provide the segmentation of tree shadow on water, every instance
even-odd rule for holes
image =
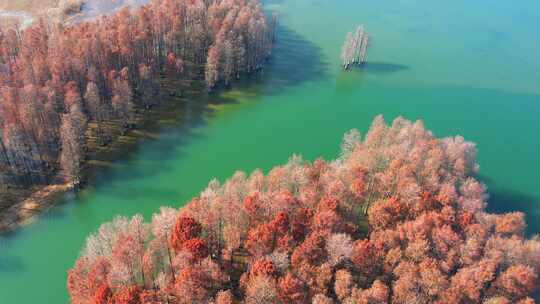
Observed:
[[[328,66],[328,62],[324,59],[321,48],[317,46],[313,43],[305,39],[297,33],[283,26],[279,26],[277,30],[277,36],[278,42],[275,47],[273,55],[270,62],[266,79],[262,79],[273,87],[280,89],[286,87],[298,85],[307,81],[319,81],[327,78]]]
[[[6,251],[10,243],[11,239],[13,239],[16,233],[10,233],[9,235],[5,234],[0,236],[0,276],[3,273],[8,273],[19,272],[25,269],[24,265],[19,257],[7,256]]]
[[[235,94],[227,94],[227,92],[237,92],[251,100],[255,100],[259,97],[277,94],[309,81],[318,81],[326,78],[328,64],[324,61],[321,49],[295,32],[284,26],[278,26],[277,33],[277,39],[271,57],[261,70],[248,75],[243,75],[229,87],[220,86],[211,93],[206,93],[200,82],[194,82],[189,90],[184,91],[183,96],[172,96],[163,106],[164,110],[160,110],[159,120],[168,121],[149,132],[155,134],[152,138],[141,139],[137,145],[131,146],[121,158],[113,162],[111,166],[100,169],[89,181],[91,188],[114,187],[114,181],[119,177],[123,183],[138,179],[151,177],[170,169],[173,161],[183,156],[184,148],[195,141],[204,140],[205,135],[198,132],[200,128],[206,125],[207,121],[216,115],[216,105],[233,104],[240,102]],[[156,191],[156,185],[148,185]],[[53,213],[58,217],[62,213]],[[149,131],[143,129],[142,134]],[[141,192],[148,189],[138,189]]]
[[[540,200],[532,195],[513,190],[502,188],[497,186],[492,179],[484,175],[481,175],[477,178],[488,185],[488,193],[489,195],[487,209],[488,212],[500,214],[504,213],[520,211],[525,213],[527,226],[526,232],[529,237],[533,235],[540,234]],[[540,301],[540,289],[532,295],[536,301]]]
[[[10,258],[3,256],[1,257],[0,258],[0,272],[5,272],[9,273],[18,272],[24,270],[24,268],[23,264],[19,259],[15,258]]]
[[[278,25],[276,33],[276,41],[271,56],[261,70],[243,77],[234,83],[232,87],[241,90],[246,93],[251,93],[255,97],[263,95],[267,95],[280,94],[286,89],[301,85],[307,82],[320,81],[328,78],[328,70],[329,64],[324,58],[321,48],[292,30],[282,25]],[[234,100],[222,99],[219,96],[214,100],[223,103],[235,102]]]
[[[484,182],[488,185],[488,194],[489,194],[487,211],[499,214],[504,213],[520,211],[526,213],[527,231],[527,235],[540,234],[540,200],[532,195],[498,186],[489,177],[481,176],[480,180]]]
[[[501,213],[520,211],[526,213],[527,229],[527,234],[540,234],[540,200],[530,195],[506,189],[498,189],[496,190],[491,190],[489,194],[488,205],[488,211],[492,212]]]
[[[351,69],[364,71],[368,73],[384,75],[388,74],[392,74],[403,71],[410,70],[410,66],[400,64],[381,62],[371,62],[369,61],[361,65],[354,65]]]

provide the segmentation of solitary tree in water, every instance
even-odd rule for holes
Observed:
[[[369,36],[365,31],[363,25],[359,25],[354,35],[352,32],[347,33],[346,39],[342,48],[342,52],[341,56],[343,68],[348,69],[351,65],[358,64],[364,64],[366,60],[368,43],[369,43]]]

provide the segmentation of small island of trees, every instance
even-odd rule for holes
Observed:
[[[87,142],[90,136],[101,145],[107,145],[117,136],[104,127],[107,122],[115,122],[123,131],[132,127],[134,115],[160,103],[163,78],[198,80],[204,81],[208,89],[213,89],[219,81],[227,84],[241,75],[260,69],[270,54],[274,37],[275,20],[268,22],[257,0],[154,0],[138,9],[124,8],[113,15],[100,17],[96,20],[72,25],[46,23],[41,20],[23,30],[13,28],[0,30],[0,184],[5,187],[25,188],[49,183],[55,176],[77,185],[81,179],[81,173],[90,147]]]
[[[535,302],[530,297],[537,287],[540,264],[540,238],[525,238],[524,214],[518,212],[498,215],[486,212],[487,188],[474,177],[478,171],[475,145],[458,136],[439,140],[418,121],[413,123],[399,117],[389,126],[378,116],[363,140],[357,130],[346,133],[342,144],[340,157],[333,161],[317,160],[309,163],[296,155],[285,165],[274,168],[266,175],[258,170],[249,175],[239,171],[222,185],[215,180],[199,195],[180,210],[164,207],[146,224],[140,214],[131,218],[119,217],[110,223],[103,224],[96,233],[90,236],[74,268],[69,271],[67,286],[73,304],[182,303],[246,304],[303,303],[325,304],[340,303],[451,303],[530,304]]]
[[[346,37],[346,39],[342,48],[342,52],[341,56],[343,69],[347,70],[354,65],[361,65],[365,63],[367,58],[367,49],[369,45],[369,36],[365,30],[363,25],[358,25],[356,32],[349,32]]]

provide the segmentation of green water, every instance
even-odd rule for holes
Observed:
[[[142,213],[147,218],[162,205],[178,206],[199,192],[213,176],[222,180],[238,169],[251,171],[256,168],[268,169],[287,160],[292,153],[300,153],[310,160],[319,156],[330,158],[336,156],[341,135],[353,127],[365,132],[374,116],[381,113],[389,120],[401,114],[412,120],[420,118],[439,136],[460,134],[477,143],[483,181],[487,183],[491,195],[490,208],[497,211],[520,210],[526,212],[530,233],[540,232],[540,186],[538,182],[540,141],[538,122],[540,105],[540,2],[533,0],[512,1],[489,0],[480,1],[396,0],[371,1],[359,0],[287,0],[266,2],[266,7],[281,12],[281,27],[274,57],[263,75],[216,97],[217,105],[186,104],[186,117],[174,126],[165,128],[158,139],[143,142],[136,151],[104,172],[94,186],[40,217],[31,225],[0,239],[0,304],[68,303],[65,282],[67,269],[73,265],[87,234],[97,229],[101,222],[111,220],[114,215]],[[373,38],[366,69],[343,73],[339,67],[339,53],[345,33],[359,23],[364,23]]]

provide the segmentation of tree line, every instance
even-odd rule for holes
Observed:
[[[137,109],[147,109],[160,102],[160,79],[165,78],[204,80],[210,90],[220,82],[228,83],[242,74],[260,69],[270,54],[275,30],[275,18],[268,23],[258,0],[154,0],[138,9],[125,8],[111,16],[103,16],[93,21],[67,26],[60,24],[49,24],[42,20],[24,29],[1,29],[0,35],[0,184],[26,186],[47,183],[51,176],[60,173],[66,180],[78,183],[87,153],[86,138],[89,123],[96,123],[98,141],[104,145],[112,139],[103,126],[106,121],[119,121],[123,128],[129,128]]]
[[[486,212],[486,187],[474,178],[478,170],[475,145],[459,137],[438,139],[418,121],[413,123],[399,117],[389,126],[378,116],[364,139],[356,130],[344,136],[341,155],[337,160],[308,162],[297,156],[292,157],[287,164],[274,168],[266,175],[257,169],[249,176],[239,171],[222,185],[215,180],[200,194],[180,210],[164,207],[147,224],[139,214],[130,219],[121,217],[103,225],[87,239],[87,243],[75,265],[68,273],[67,287],[73,304],[167,303],[171,304],[206,303],[223,304],[244,303],[248,304],[415,303],[511,303],[530,304],[535,302],[530,297],[537,287],[540,264],[540,238],[527,239],[524,235],[525,223],[523,213],[491,214]]]

